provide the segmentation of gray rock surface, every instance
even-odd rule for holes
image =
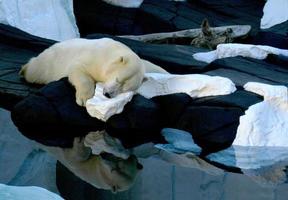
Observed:
[[[57,192],[55,181],[56,178],[55,167],[56,160],[42,150],[37,147],[34,142],[33,142],[22,135],[13,124],[10,118],[10,112],[0,108],[0,183],[19,186],[37,186],[45,188],[53,192]]]

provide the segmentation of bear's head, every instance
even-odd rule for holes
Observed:
[[[104,93],[108,94],[110,97],[114,97],[119,94],[122,93],[129,91],[136,91],[141,85],[144,77],[145,69],[145,68],[142,61],[133,51],[117,56],[117,58],[108,63],[104,70],[106,74],[104,77],[106,77],[106,80],[102,81],[104,82]]]
[[[106,177],[105,183],[109,186],[108,187],[103,189],[107,189],[110,190],[115,193],[127,190],[133,185],[135,181],[143,167],[138,161],[136,157],[133,155],[129,157],[129,158],[125,160],[120,158],[118,158],[110,154],[102,154],[101,159],[102,160],[101,164],[103,168],[102,169],[103,177]]]

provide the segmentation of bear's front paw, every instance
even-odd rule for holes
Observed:
[[[76,93],[76,103],[81,106],[85,106],[86,105],[86,101],[91,98],[93,97],[94,93],[94,88],[89,89],[87,88],[83,90],[77,90]]]

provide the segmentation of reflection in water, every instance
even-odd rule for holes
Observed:
[[[265,185],[274,184],[280,184],[285,182],[287,178],[286,171],[286,167],[288,164],[288,147],[264,146],[246,146],[232,145],[231,147],[215,153],[209,154],[206,158],[211,161],[230,167],[238,168],[245,174],[249,176],[254,180],[260,183]],[[162,130],[162,134],[165,138],[168,144],[159,144],[155,146],[158,148],[164,150],[168,152],[181,153],[190,153],[198,155],[201,149],[194,141],[190,133],[188,132],[170,128],[166,128]],[[192,167],[205,170],[214,170],[210,167],[208,169],[208,165],[201,161],[195,156],[190,158],[198,162],[193,165],[191,161]],[[177,161],[182,167],[185,161]]]
[[[57,179],[58,187],[61,193],[69,194],[72,199],[80,200],[81,198],[87,200],[92,199],[111,200],[109,199],[137,200],[150,199],[165,200],[169,199],[182,200],[189,200],[193,199],[206,200],[229,200],[233,199],[272,200],[283,200],[287,199],[288,193],[288,183],[276,185],[263,186],[263,184],[256,183],[247,176],[240,174],[227,173],[216,175],[212,175],[198,169],[184,167],[166,162],[154,156],[149,157],[151,153],[139,148],[137,153],[149,158],[138,160],[145,166],[136,179],[135,183],[128,191],[112,194],[110,191],[98,190],[94,187],[78,179],[68,169],[65,173],[70,175],[65,177],[63,171],[61,173],[57,172]],[[44,187],[52,191],[57,192],[55,184],[55,171],[54,169],[55,161],[47,155],[41,151],[37,151],[37,159],[33,159],[26,163],[28,167],[23,169],[21,165],[30,152],[34,152],[35,146],[27,139],[20,134],[10,120],[8,112],[0,109],[0,127],[7,127],[0,129],[0,172],[0,183],[7,183],[13,179],[13,185],[34,185]],[[267,154],[263,153],[263,157],[269,157],[269,149],[267,149]],[[17,175],[21,175],[21,179],[14,177]],[[251,160],[256,159],[252,155]],[[270,157],[272,162],[275,159]],[[21,171],[23,172],[20,174],[16,172]],[[39,157],[42,158],[39,163]],[[234,164],[236,163],[234,158]]]
[[[151,146],[135,148],[134,150],[125,150],[118,140],[109,136],[105,131],[99,132],[92,132],[87,135],[85,139],[75,139],[73,148],[69,149],[63,149],[55,147],[49,147],[43,146],[44,149],[51,153],[70,170],[82,179],[98,188],[109,190],[114,192],[127,190],[132,186],[142,167],[138,162],[136,157],[130,155],[134,154],[138,157],[151,157],[166,161],[171,165],[175,165],[178,167],[182,167],[198,169],[213,176],[225,176],[225,173],[220,169],[208,163],[197,156],[201,150],[193,141],[190,134],[187,134],[183,131],[171,129],[164,129],[165,137],[170,144]],[[208,155],[208,160],[223,164],[227,166],[240,168],[243,173],[262,185],[275,185],[284,183],[286,180],[286,175],[285,171],[288,158],[288,153],[285,148],[277,147],[251,147],[233,146],[224,150]],[[102,155],[92,155],[91,152],[97,153]]]
[[[208,156],[210,160],[224,164],[230,166],[241,168],[242,172],[247,175],[251,177],[256,181],[262,184],[280,184],[285,182],[287,178],[286,171],[286,166],[288,166],[288,154],[287,147],[258,147],[240,146],[234,145],[227,149],[212,154]]]
[[[85,181],[98,188],[108,190],[115,192],[126,190],[133,184],[139,172],[142,168],[142,165],[138,163],[136,156],[130,156],[129,158],[125,159],[118,158],[112,155],[107,155],[103,156],[97,155],[92,155],[90,147],[84,147],[84,140],[79,138],[74,138],[73,148],[68,148],[50,147],[39,144],[43,149],[50,153],[64,165],[72,172],[80,178]]]
[[[94,199],[109,200],[113,199],[134,200],[144,200],[148,199],[165,200],[169,199],[182,200],[189,200],[193,199],[198,200],[266,200],[276,200],[287,199],[288,191],[288,184],[283,184],[275,186],[264,186],[256,183],[246,176],[242,174],[226,173],[215,175],[211,175],[198,169],[183,167],[163,161],[157,156],[150,156],[152,157],[138,160],[145,166],[137,178],[135,183],[129,190],[115,194],[104,190],[99,190],[77,179],[66,169],[59,167],[57,178],[60,184],[59,191],[64,194],[72,198],[68,199],[77,200],[81,199],[90,200]],[[69,188],[80,188],[78,192],[69,190]],[[86,194],[78,195],[81,192]]]

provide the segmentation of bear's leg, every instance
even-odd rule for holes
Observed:
[[[75,136],[73,143],[73,147],[71,148],[67,148],[63,149],[63,152],[65,155],[66,160],[68,160],[72,163],[73,162],[78,162],[88,160],[92,152],[91,148],[84,145],[84,138],[76,137]]]
[[[62,148],[58,147],[48,146],[38,143],[37,143],[41,149],[42,149],[50,153],[56,157],[56,159],[57,159],[66,164],[75,164],[88,160],[92,154],[92,151],[90,147],[86,147],[84,144],[84,138],[76,137],[75,136],[73,143],[73,147],[71,148]]]
[[[95,90],[95,82],[93,78],[91,76],[84,72],[79,69],[74,69],[69,75],[68,77],[71,84],[75,87],[76,91],[76,100],[77,104],[81,106],[85,106],[87,100],[93,97]]]

